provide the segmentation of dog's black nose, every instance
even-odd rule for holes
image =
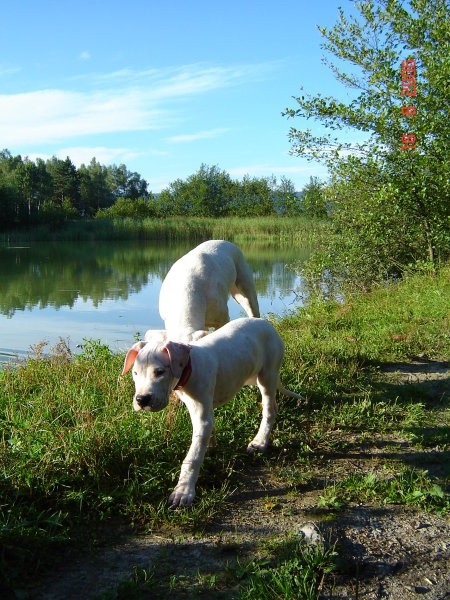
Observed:
[[[146,406],[150,406],[152,399],[152,394],[138,394],[140,395],[136,395],[136,401],[138,405],[142,408]]]

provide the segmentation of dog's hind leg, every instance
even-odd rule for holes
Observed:
[[[257,384],[262,396],[262,420],[257,434],[247,448],[247,453],[253,453],[256,451],[264,452],[267,448],[271,431],[276,419],[277,411],[276,395],[278,380],[278,372],[260,373],[257,379]]]
[[[245,261],[243,261],[236,266],[237,270],[237,274],[235,284],[231,290],[231,294],[236,301],[242,306],[249,317],[260,317],[260,312],[252,271]]]

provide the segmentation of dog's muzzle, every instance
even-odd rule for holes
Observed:
[[[135,409],[137,410],[158,411],[164,408],[167,404],[167,402],[162,402],[157,400],[153,394],[137,394],[135,397]]]

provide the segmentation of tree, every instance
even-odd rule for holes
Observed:
[[[53,190],[52,197],[53,203],[58,207],[69,206],[67,207],[78,208],[80,204],[79,176],[76,168],[69,157],[64,160],[53,157],[47,163],[47,170],[50,174],[52,179],[52,186]]]
[[[366,134],[363,143],[350,143],[334,135],[315,136],[308,130],[290,129],[291,153],[324,161],[331,173],[329,199],[334,203],[333,216],[337,232],[344,232],[334,249],[341,250],[338,258],[346,257],[347,276],[352,272],[352,256],[355,267],[365,253],[377,258],[377,270],[386,276],[403,272],[412,262],[429,261],[436,266],[439,256],[447,254],[450,243],[449,219],[450,173],[448,122],[449,118],[448,83],[450,79],[450,19],[446,0],[366,0],[354,4],[359,14],[348,18],[340,8],[338,21],[331,29],[319,28],[325,40],[323,48],[348,66],[346,71],[336,64],[328,62],[338,80],[352,91],[352,99],[346,102],[332,97],[307,94],[296,98],[299,108],[285,110],[286,116],[314,118],[333,131],[357,130]],[[391,249],[381,265],[377,249]],[[369,270],[365,277],[375,277],[376,273],[370,273],[370,260],[362,261]],[[390,226],[379,226],[387,218]]]
[[[178,179],[171,183],[168,188],[161,192],[158,203],[159,209],[163,214],[168,215],[211,217],[218,217],[227,215],[233,188],[233,183],[229,174],[215,166],[210,166],[202,164],[197,172],[191,175],[185,180]]]
[[[113,195],[114,199],[121,198],[119,197],[134,199],[148,197],[148,184],[138,173],[129,171],[125,165],[121,164],[120,166],[114,165],[108,168],[108,185]]]
[[[153,217],[155,217],[155,209],[148,199],[140,198],[134,200],[129,198],[118,198],[113,205],[108,208],[100,209],[96,214],[96,218],[126,218],[143,219]]]
[[[92,217],[100,210],[110,207],[116,198],[138,203],[134,205],[122,202],[115,212],[127,211],[134,215],[156,214],[155,202],[150,206],[149,201],[154,199],[147,189],[147,182],[137,173],[128,171],[125,165],[109,167],[99,164],[94,157],[88,166],[82,165],[77,169],[68,156],[64,161],[55,157],[45,161],[39,158],[34,162],[27,158],[23,159],[20,155],[14,156],[6,149],[0,152],[0,211],[2,215],[0,227],[4,229],[39,223],[47,224],[56,227],[69,218]]]
[[[304,186],[301,196],[302,198],[302,208],[304,213],[310,217],[319,218],[324,218],[328,216],[327,204],[322,184],[317,177],[310,177],[309,183]]]
[[[245,175],[242,180],[236,187],[235,197],[232,204],[232,214],[240,216],[266,216],[274,213],[274,188],[277,181],[273,178],[258,178]]]
[[[47,169],[45,161],[40,158],[36,158],[36,172],[35,191],[36,204],[38,213],[40,213],[41,208],[45,200],[51,197],[52,189],[52,181],[51,176]]]
[[[23,216],[25,209],[17,186],[16,173],[18,167],[22,164],[22,160],[21,156],[13,157],[7,149],[0,152],[0,204],[2,228],[16,226]]]
[[[276,186],[274,202],[274,209],[276,213],[282,216],[295,216],[301,214],[301,210],[299,194],[296,191],[293,182],[285,177],[282,177],[280,183]]]
[[[87,167],[83,163],[78,170],[80,182],[80,190],[81,202],[80,210],[81,216],[93,216],[98,210],[110,207],[114,200],[114,196],[113,192],[108,185],[108,167],[101,165],[94,157]]]

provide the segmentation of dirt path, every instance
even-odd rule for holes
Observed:
[[[69,557],[31,596],[32,600],[63,600],[149,598],[236,598],[236,578],[226,578],[227,567],[256,555],[265,541],[294,532],[315,531],[326,544],[337,544],[340,558],[338,571],[326,580],[320,596],[322,600],[352,599],[376,600],[384,598],[395,600],[442,600],[450,598],[450,531],[448,519],[396,505],[377,506],[351,505],[331,520],[325,518],[327,513],[317,508],[320,494],[320,473],[325,481],[331,469],[343,472],[366,472],[379,468],[387,461],[400,458],[414,462],[417,458],[417,450],[411,452],[407,440],[379,435],[363,446],[352,447],[344,454],[318,457],[315,484],[288,486],[278,483],[264,462],[252,466],[251,472],[241,475],[239,486],[230,497],[224,510],[201,534],[195,536],[180,532],[128,537],[91,556]],[[437,400],[449,396],[449,365],[418,358],[414,362],[386,366],[386,375],[395,386],[409,383],[429,386]],[[156,591],[137,596],[135,587],[126,588],[126,583],[134,574],[143,577],[153,573]],[[436,469],[442,469],[442,452],[436,453]],[[427,459],[433,469],[433,449],[429,449]]]

